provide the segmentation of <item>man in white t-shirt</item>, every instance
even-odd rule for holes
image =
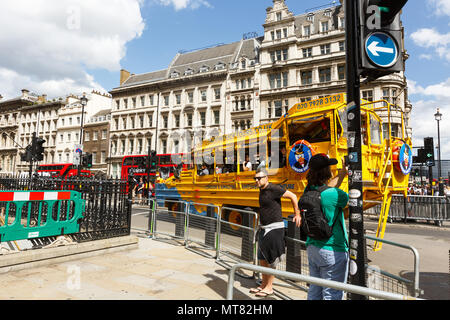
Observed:
[[[243,166],[243,170],[246,171],[251,171],[252,169],[252,164],[249,160],[249,155],[247,155],[249,154],[245,155],[245,160]]]

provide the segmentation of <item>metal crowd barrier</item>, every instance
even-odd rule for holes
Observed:
[[[442,226],[442,221],[450,221],[450,198],[446,196],[408,195],[406,199],[401,195],[393,195],[390,208],[388,220],[390,223],[394,220],[401,220],[405,222],[409,220],[420,220],[433,221],[438,226]],[[379,215],[380,211],[380,206],[376,206],[365,211],[365,213]]]
[[[367,266],[369,272],[368,273],[372,280],[367,282],[376,287],[376,289],[389,290],[390,292],[409,293],[415,297],[417,297],[421,294],[423,294],[423,290],[419,289],[419,255],[418,251],[414,247],[378,238],[365,235],[365,238],[371,240],[388,244],[394,246],[412,251],[414,258],[414,280],[411,280],[391,274],[385,271],[376,269],[370,266]]]
[[[189,205],[187,213],[187,218],[186,241],[185,243],[186,249],[193,251],[205,256],[214,258],[214,256],[203,251],[199,251],[199,246],[192,246],[193,243],[200,245],[202,249],[213,250],[216,254],[217,250],[217,245],[219,230],[217,221],[220,219],[221,211],[219,207],[215,205],[192,202],[189,202]],[[206,207],[207,216],[200,215],[192,212],[195,206],[200,207]]]
[[[230,270],[229,273],[227,288],[227,300],[233,300],[233,293],[235,274],[238,269],[247,269],[256,272],[274,275],[275,277],[290,280],[304,282],[320,286],[332,288],[339,290],[342,290],[348,293],[353,293],[365,296],[368,296],[380,299],[395,300],[423,300],[418,298],[393,293],[360,286],[353,285],[335,281],[328,280],[299,274],[285,271],[242,263],[235,264]]]
[[[81,197],[81,193],[74,191],[0,191],[0,242],[28,239],[75,233],[80,231],[80,220],[82,219],[85,208],[85,201]]]
[[[249,262],[256,263],[256,250],[257,214],[253,211],[246,210],[227,207],[223,207],[222,212],[228,210],[240,213],[242,218],[242,224],[237,224],[223,220],[219,216],[218,225],[219,232],[218,243],[218,248],[216,258],[216,262],[228,269],[232,266],[221,256],[225,256],[229,258],[234,262]]]
[[[174,240],[183,240],[185,243],[185,234],[187,222],[187,211],[189,206],[188,202],[184,201],[172,200],[165,200],[165,203],[168,204],[168,207],[160,207],[156,202],[156,207],[152,216],[153,223],[152,234],[152,239],[162,239],[161,235],[164,235]]]

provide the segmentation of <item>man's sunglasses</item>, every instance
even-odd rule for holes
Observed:
[[[260,177],[254,177],[255,182],[256,181],[260,181],[261,179],[266,177],[267,176],[264,176]]]

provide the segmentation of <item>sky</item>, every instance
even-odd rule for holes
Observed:
[[[273,4],[271,0],[54,0],[1,0],[0,5],[0,94],[6,99],[17,97],[24,88],[38,94],[46,94],[51,98],[97,90],[108,92],[119,85],[120,69],[125,69],[136,74],[166,69],[179,50],[192,50],[218,44],[239,41],[245,33],[254,32],[261,36],[267,8]],[[434,137],[434,142],[437,147],[437,125],[434,115],[438,106],[443,115],[440,127],[443,160],[450,158],[450,0],[409,0],[403,10],[402,19],[405,30],[405,47],[409,56],[406,65],[409,99],[413,106],[410,124],[413,129],[413,146],[422,146],[424,137]],[[296,15],[305,13],[309,9],[329,4],[332,0],[286,0],[287,7]]]

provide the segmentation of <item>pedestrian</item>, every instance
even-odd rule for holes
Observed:
[[[245,156],[245,160],[243,164],[243,171],[251,171],[252,169],[252,164],[249,159],[249,155],[247,153]]]
[[[308,236],[306,242],[310,276],[330,280],[346,283],[348,274],[348,267],[349,259],[347,234],[344,221],[343,209],[347,204],[349,198],[347,193],[338,188],[347,174],[347,168],[339,169],[337,176],[333,178],[330,166],[338,163],[337,159],[330,159],[326,154],[317,154],[310,159],[307,179],[308,183],[305,192],[309,190],[316,190],[324,186],[330,187],[321,192],[320,197],[320,202],[322,211],[330,227],[332,227],[332,234],[330,238],[326,240],[321,240],[313,239]],[[308,300],[341,300],[343,296],[343,291],[319,286],[311,284],[308,291]]]
[[[138,184],[136,186],[136,194],[138,197],[138,204],[142,204],[142,198],[144,186],[143,180],[144,179],[140,178]]]
[[[295,213],[294,221],[299,228],[301,221],[300,212],[297,203],[297,198],[295,194],[286,190],[281,186],[270,183],[267,171],[263,168],[256,170],[254,179],[256,184],[260,189],[259,200],[260,209],[259,214],[258,245],[258,252],[257,257],[261,266],[265,267],[276,268],[277,264],[284,260],[285,250],[285,243],[284,239],[285,233],[285,228],[282,216],[281,198],[286,198],[290,199]],[[259,297],[266,297],[273,294],[273,285],[274,275],[262,274],[262,283],[258,288],[253,288],[249,291]]]

